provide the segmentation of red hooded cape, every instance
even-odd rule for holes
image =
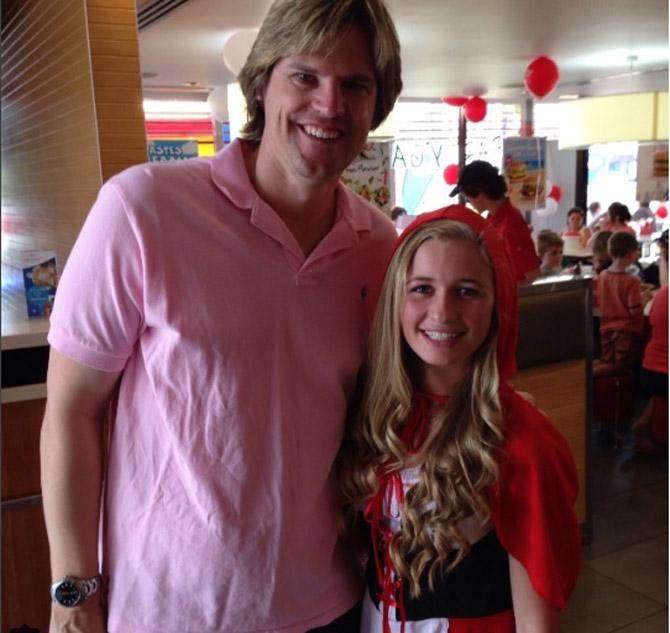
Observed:
[[[499,393],[503,412],[505,440],[500,450],[498,462],[499,476],[489,495],[491,516],[501,545],[527,569],[533,588],[554,608],[563,608],[576,582],[581,560],[580,534],[574,511],[578,488],[576,469],[568,444],[543,413],[512,389],[507,382],[516,372],[516,349],[518,329],[517,286],[503,242],[496,230],[486,219],[461,205],[453,205],[419,216],[405,230],[399,238],[396,247],[419,226],[440,219],[449,219],[467,224],[479,235],[492,260],[495,281],[496,309],[499,324],[497,358],[501,384]]]

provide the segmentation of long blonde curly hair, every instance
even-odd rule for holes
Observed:
[[[419,453],[420,471],[418,483],[409,490],[401,508],[402,516],[401,529],[391,542],[391,556],[397,572],[409,581],[410,593],[414,598],[420,594],[420,580],[427,567],[429,586],[432,590],[436,573],[448,573],[468,554],[470,545],[458,528],[459,522],[472,515],[479,517],[483,525],[490,517],[486,491],[497,479],[495,452],[503,441],[502,416],[498,394],[499,380],[496,353],[498,319],[494,311],[488,336],[473,356],[470,370],[449,400],[432,418],[428,437]],[[470,227],[462,223],[443,219],[428,223],[418,228],[400,244],[390,263],[383,286],[372,330],[365,387],[343,452],[342,485],[350,514],[359,510],[377,492],[379,484],[377,473],[380,468],[401,469],[407,465],[408,452],[400,437],[403,426],[410,412],[414,388],[410,375],[416,358],[401,334],[400,317],[407,275],[418,247],[429,239],[472,241],[477,245],[485,261],[491,266],[491,260],[480,239]]]

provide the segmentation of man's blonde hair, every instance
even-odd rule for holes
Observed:
[[[391,111],[402,88],[400,48],[396,30],[387,9],[382,0],[276,0],[269,10],[250,53],[238,79],[247,104],[248,120],[241,130],[241,137],[252,142],[260,142],[265,124],[265,114],[261,99],[275,64],[281,59],[290,55],[313,53],[327,45],[333,45],[342,34],[354,26],[361,27],[369,38],[376,82],[376,102],[372,122],[372,129],[378,127]]]

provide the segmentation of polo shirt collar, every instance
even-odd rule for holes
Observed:
[[[290,250],[302,255],[297,243],[283,221],[277,214],[258,194],[251,183],[243,158],[242,141],[235,139],[232,143],[214,156],[211,162],[211,176],[213,182],[237,208],[249,211],[251,223]],[[370,231],[372,227],[372,215],[361,210],[361,200],[344,183],[338,182],[336,192],[336,217],[333,227],[309,257],[311,258],[325,256],[334,252],[351,247],[359,241],[358,233]]]

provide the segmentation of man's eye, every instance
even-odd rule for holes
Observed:
[[[308,73],[298,72],[293,74],[293,78],[299,83],[306,84],[311,84],[314,80],[314,76]]]
[[[345,85],[350,90],[356,92],[362,92],[366,93],[369,92],[370,88],[368,84],[363,82],[353,81],[347,81]]]

